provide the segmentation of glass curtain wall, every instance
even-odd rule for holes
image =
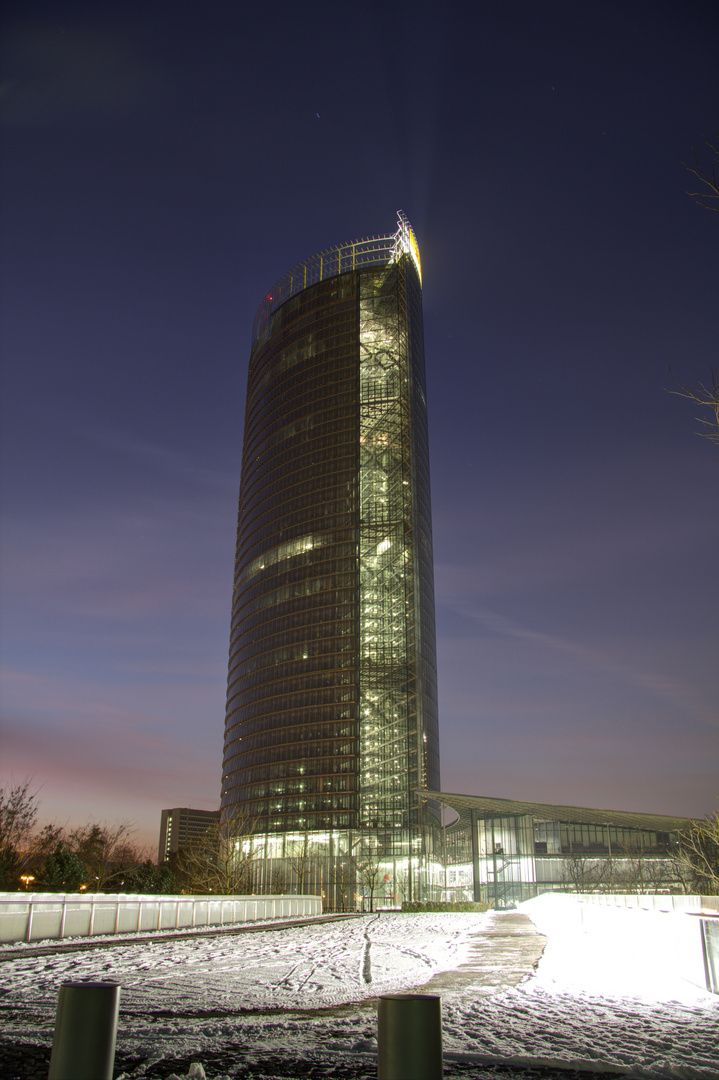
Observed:
[[[356,424],[356,311],[354,275],[349,273],[319,284],[296,296],[274,314],[273,331],[253,353],[249,371],[230,648],[222,806],[225,821],[232,812],[250,821],[254,831],[324,831],[356,824]]]
[[[463,807],[457,820],[445,830],[443,841],[444,880],[443,897],[449,900],[480,900],[500,909],[547,891],[614,892],[629,891],[660,892],[681,891],[676,865],[670,856],[677,834],[646,828],[610,825],[599,820],[587,823],[543,819],[530,815],[492,815]]]
[[[408,777],[410,712],[413,708],[414,610],[411,533],[412,507],[406,329],[398,305],[398,270],[396,266],[373,273],[363,272],[360,281],[360,315],[359,612],[360,639],[359,662],[359,727],[360,821],[363,827],[385,833],[384,843],[393,846],[392,831],[405,836],[409,823]]]
[[[436,678],[428,456],[418,251],[409,225],[402,216],[396,235],[355,242],[313,257],[286,274],[264,298],[256,319],[248,382],[231,635],[222,802],[224,822],[236,817],[244,833],[236,844],[255,851],[256,889],[319,891],[334,908],[400,901],[430,888],[433,814],[416,790],[438,785]]]

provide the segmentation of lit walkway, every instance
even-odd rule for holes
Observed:
[[[528,916],[516,911],[504,912],[490,912],[483,925],[472,938],[470,958],[456,969],[437,974],[416,992],[440,994],[445,1002],[468,996],[474,997],[489,995],[517,985],[532,974],[544,951],[547,938],[538,933]]]

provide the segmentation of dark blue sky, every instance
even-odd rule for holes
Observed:
[[[671,366],[685,381],[705,380],[716,357],[719,215],[699,209],[684,192],[693,184],[682,164],[719,123],[719,10],[714,2],[525,2],[244,5],[237,3],[27,3],[7,4],[4,17],[3,134],[3,776],[34,774],[46,816],[76,822],[129,816],[154,841],[162,806],[218,804],[230,599],[246,373],[253,313],[270,284],[296,261],[336,243],[393,230],[398,207],[409,214],[423,258],[438,619],[442,774],[444,790],[692,815],[716,809],[719,685],[717,448],[696,436],[693,406],[666,393]]]

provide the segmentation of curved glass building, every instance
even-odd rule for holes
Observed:
[[[251,822],[251,844],[258,853],[256,889],[298,888],[323,892],[330,906],[355,906],[375,868],[384,901],[426,894],[432,829],[425,828],[430,813],[420,791],[440,789],[430,497],[419,248],[409,222],[401,213],[395,234],[351,242],[313,256],[286,273],[262,300],[255,321],[248,379],[231,629],[222,794],[223,821]]]

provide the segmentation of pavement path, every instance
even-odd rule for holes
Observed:
[[[547,938],[539,933],[528,916],[516,911],[504,912],[490,912],[481,929],[474,934],[471,940],[469,959],[457,968],[434,975],[418,992],[441,995],[444,1000],[491,995],[517,985],[532,974],[542,956]]]

